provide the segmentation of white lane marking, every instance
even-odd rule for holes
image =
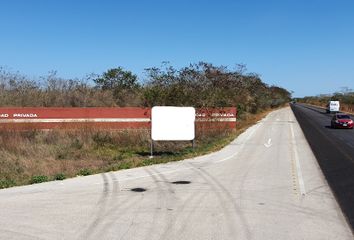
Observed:
[[[291,135],[292,137],[292,142],[294,155],[296,168],[298,181],[301,195],[305,195],[306,194],[304,182],[301,169],[299,158],[296,146],[296,141],[293,126],[293,124],[290,124]]]
[[[272,140],[273,139],[269,138],[267,143],[264,143],[264,145],[267,149],[268,148],[272,146]]]
[[[234,157],[239,153],[237,152],[233,153],[235,154],[230,155],[230,156],[220,160],[219,160],[214,163],[219,163],[229,160]]]
[[[232,158],[233,158],[239,154],[239,152],[241,152],[246,143],[253,135],[256,131],[262,124],[261,122],[259,123],[258,124],[258,125],[254,127],[246,138],[244,142],[242,143],[241,147],[238,151],[231,155],[223,159],[217,161],[214,163],[218,163],[226,161],[231,159]]]

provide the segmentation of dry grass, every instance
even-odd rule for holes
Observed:
[[[122,131],[118,132],[79,131],[52,131],[0,131],[0,162],[2,166],[0,170],[0,179],[10,179],[19,184],[23,184],[30,178],[36,175],[55,176],[56,174],[63,173],[68,177],[76,175],[82,169],[90,169],[97,170],[120,162],[126,158],[132,156],[132,153],[146,151],[148,144],[148,133],[145,131]]]

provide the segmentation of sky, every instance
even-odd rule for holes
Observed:
[[[109,69],[120,66],[138,75],[142,81],[145,77],[144,68],[158,67],[165,61],[178,68],[202,61],[218,65],[228,66],[232,70],[238,64],[246,64],[248,73],[258,73],[266,84],[280,86],[292,91],[295,97],[311,96],[339,91],[343,87],[354,89],[354,0],[348,0],[235,0],[231,1],[223,0],[130,0],[123,1],[95,0],[0,0],[0,66],[10,71],[16,71],[33,78],[47,75],[51,71],[57,71],[58,75],[64,78],[81,78],[92,73],[101,74]]]

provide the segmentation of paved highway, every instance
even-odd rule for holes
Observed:
[[[354,229],[354,129],[332,129],[330,126],[331,119],[334,114],[327,114],[324,109],[312,106],[300,104],[293,104],[292,108],[317,159],[323,171],[323,172],[347,218],[353,229]]]
[[[280,239],[353,239],[352,232],[345,219],[290,108],[286,108],[272,113],[256,125],[250,128],[223,150],[209,155],[183,161],[71,179],[60,182],[53,182],[9,189],[0,190],[0,239],[162,239],[202,239]]]

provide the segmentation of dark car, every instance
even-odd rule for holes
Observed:
[[[341,114],[339,113],[334,115],[331,121],[331,127],[334,128],[348,128],[352,129],[353,127],[353,121],[350,117],[349,115],[345,114]]]

